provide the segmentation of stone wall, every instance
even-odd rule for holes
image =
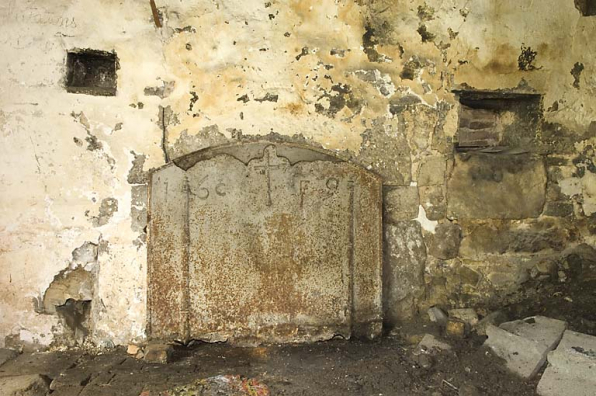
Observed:
[[[381,175],[385,186],[385,300],[388,324],[410,319],[430,305],[458,306],[499,304],[527,284],[527,279],[556,276],[570,250],[581,244],[596,245],[596,173],[594,148],[596,143],[595,17],[583,16],[573,0],[513,1],[324,0],[277,1],[229,0],[188,2],[156,0],[161,27],[157,27],[148,1],[7,0],[0,4],[0,65],[0,163],[0,343],[46,346],[89,328],[91,341],[106,346],[144,338],[146,315],[146,197],[148,172],[170,160],[199,149],[234,141],[267,139],[302,142],[332,151]],[[67,52],[82,49],[116,52],[118,60],[116,96],[100,96],[66,92]],[[458,137],[463,131],[485,133],[499,144],[498,148],[463,150]],[[43,304],[61,299],[65,302],[91,301],[89,317],[75,321],[88,313],[74,305],[69,315],[58,315]],[[70,283],[84,278],[85,287]]]

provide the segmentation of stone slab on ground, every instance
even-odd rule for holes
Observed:
[[[539,371],[546,361],[547,354],[558,344],[566,328],[565,322],[540,316],[502,323],[499,327],[487,325],[486,332],[488,338],[485,344],[489,347],[499,356],[505,360],[508,369],[525,378],[531,378]]]
[[[596,392],[596,337],[571,331],[566,331],[561,341],[556,349],[548,354],[548,360],[549,364],[538,385],[537,391],[540,396],[560,396],[564,395],[583,396],[593,396]]]
[[[35,374],[23,375],[4,377],[0,378],[0,396],[46,396],[49,392],[48,381],[42,376]]]
[[[0,348],[0,366],[1,366],[8,361],[14,359],[20,354],[16,351],[11,349],[4,348]]]

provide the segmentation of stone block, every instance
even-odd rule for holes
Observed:
[[[440,325],[444,326],[447,322],[448,317],[443,310],[437,307],[432,307],[428,309],[428,314],[431,321]]]
[[[502,323],[499,327],[488,325],[485,330],[488,338],[484,344],[489,347],[499,356],[506,361],[507,368],[525,378],[531,378],[541,369],[546,360],[547,353],[553,349],[559,342],[566,328],[565,322],[540,316],[536,316],[520,320]]]
[[[448,217],[462,219],[512,219],[535,218],[541,214],[544,205],[546,193],[546,172],[542,160],[525,155],[466,154],[456,156],[454,169],[448,182]]]
[[[422,162],[419,170],[417,182],[419,187],[420,186],[443,185],[445,183],[446,163],[446,158],[442,156],[437,156],[435,157],[425,157]]]
[[[467,333],[466,323],[458,319],[449,318],[446,325],[445,332],[449,337],[458,338],[464,338]]]
[[[145,347],[144,354],[144,361],[151,363],[155,363],[166,364],[170,362],[173,355],[173,347],[168,344],[150,344]]]
[[[435,229],[435,234],[429,236],[430,242],[428,246],[429,248],[428,253],[437,258],[446,260],[455,258],[458,254],[461,240],[461,229],[459,225],[448,222],[437,225]]]
[[[0,395],[5,396],[45,396],[50,392],[47,379],[37,374],[33,374],[29,375],[24,375],[4,377],[0,377]]]
[[[425,334],[422,339],[418,344],[418,349],[422,351],[428,352],[432,352],[433,350],[440,351],[449,350],[452,348],[449,344],[439,340],[434,336],[430,334]]]
[[[395,222],[403,220],[411,220],[417,217],[419,209],[419,201],[418,188],[411,186],[400,186],[384,192],[384,221]]]
[[[548,362],[549,364],[538,385],[537,391],[540,396],[555,396],[567,394],[576,396],[584,396],[593,395],[596,389],[596,337],[571,331],[565,331],[562,339],[557,348],[548,354]]]
[[[1,366],[8,361],[13,359],[19,355],[19,353],[13,349],[1,348],[0,351],[0,366]]]
[[[415,221],[405,221],[395,224],[385,224],[385,246],[384,275],[383,279],[384,285],[384,303],[387,323],[395,324],[402,320],[411,318],[415,310],[415,301],[423,296],[424,290],[424,271],[426,260],[426,249],[422,237],[421,225]]]
[[[445,195],[444,186],[437,185],[435,186],[423,186],[419,187],[420,204],[424,209],[426,213],[426,217],[430,220],[435,221],[440,220],[445,218],[447,206]]]

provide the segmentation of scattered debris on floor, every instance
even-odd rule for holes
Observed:
[[[160,392],[143,391],[139,396],[217,396],[221,395],[232,396],[270,396],[269,388],[255,379],[244,378],[238,375],[220,375],[199,380],[187,385],[175,387],[174,389]]]
[[[508,368],[524,378],[531,378],[536,375],[545,363],[547,354],[557,346],[567,326],[566,322],[539,316],[509,322],[505,322],[498,327],[490,325],[485,329],[488,336],[486,343],[497,355],[505,359]]]

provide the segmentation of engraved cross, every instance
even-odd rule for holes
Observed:
[[[256,170],[263,171],[267,179],[267,191],[268,197],[267,206],[272,206],[271,189],[271,170],[276,170],[281,168],[284,162],[279,159],[276,152],[275,146],[272,145],[265,148],[263,156],[259,162],[263,163],[263,165],[255,165],[254,168]]]

